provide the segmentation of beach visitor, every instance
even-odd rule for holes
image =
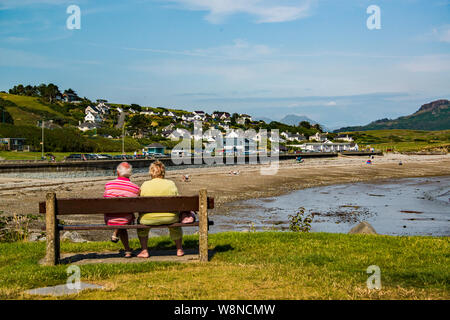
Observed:
[[[159,161],[156,161],[151,164],[149,171],[152,180],[145,181],[141,187],[140,196],[178,196],[178,190],[174,182],[165,178],[165,167],[163,163]],[[176,213],[164,212],[166,213],[148,213],[140,214],[139,217],[138,223],[145,225],[162,225],[180,222],[180,217],[178,212]],[[175,227],[173,228],[169,228],[170,237],[175,242],[177,250],[177,256],[183,256],[184,252],[182,248],[182,231],[181,227]],[[148,245],[148,229],[138,229],[138,236],[141,244],[142,250],[137,256],[141,258],[149,258]]]
[[[140,188],[129,180],[132,173],[132,167],[128,162],[123,162],[118,165],[116,172],[117,171],[118,178],[105,184],[104,198],[121,197],[135,197],[139,196]],[[105,223],[110,226],[128,225],[134,223],[134,215],[130,213],[129,214],[117,215],[109,215],[105,214]],[[131,258],[132,254],[128,240],[128,233],[126,229],[116,229],[111,237],[111,241],[116,243],[120,239],[125,249],[125,258]]]

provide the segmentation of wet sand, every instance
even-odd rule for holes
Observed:
[[[376,182],[363,182],[316,187],[294,191],[285,195],[275,197],[245,200],[233,203],[235,209],[230,214],[214,216],[216,224],[211,228],[210,232],[216,232],[232,230],[239,231],[289,230],[289,223],[290,217],[299,211],[299,207],[304,207],[305,215],[312,215],[311,232],[347,233],[351,228],[363,221],[369,222],[375,229],[378,234],[407,236],[411,235],[430,236],[450,236],[450,176],[392,179]]]
[[[369,181],[378,181],[384,179],[450,175],[450,155],[413,155],[390,154],[383,156],[375,156],[372,165],[365,164],[367,157],[355,157],[345,156],[336,158],[318,159],[306,159],[304,163],[298,164],[293,160],[281,161],[276,175],[261,175],[260,170],[263,165],[246,165],[219,167],[196,168],[168,171],[166,178],[174,180],[182,195],[194,195],[201,188],[206,188],[209,194],[215,197],[216,209],[212,210],[212,215],[223,214],[235,209],[230,203],[240,200],[278,196],[296,190],[312,187],[346,183]],[[80,198],[101,197],[103,193],[104,183],[114,177],[105,177],[54,179],[45,179],[7,178],[0,176],[0,210],[9,215],[15,214],[38,214],[38,202],[45,200],[45,194],[50,191],[57,193],[57,197],[64,198]],[[65,220],[67,224],[83,218],[86,223],[102,222],[102,216],[79,216],[74,219],[69,216]],[[145,174],[132,175],[132,181],[140,185],[149,177]],[[184,174],[189,174],[192,182],[182,182],[180,177]],[[229,172],[239,170],[240,175],[230,175]],[[400,160],[403,165],[399,165]]]

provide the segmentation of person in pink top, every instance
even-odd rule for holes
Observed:
[[[140,193],[140,188],[129,180],[132,173],[132,166],[126,162],[121,162],[117,168],[118,178],[105,184],[104,198],[119,197],[138,197]],[[134,214],[110,215],[105,214],[105,223],[110,226],[128,225],[134,223]],[[128,237],[128,233],[126,229],[115,229],[110,241],[117,243],[120,238],[124,246],[126,258],[131,258],[132,254],[129,244]]]

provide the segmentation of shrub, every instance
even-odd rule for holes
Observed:
[[[0,216],[0,242],[11,242],[24,241],[28,238],[29,232],[29,226],[32,221],[37,219],[37,217],[33,215],[18,215],[14,214],[13,216]]]
[[[309,232],[311,228],[311,223],[313,219],[314,215],[315,214],[311,214],[305,215],[305,209],[302,207],[300,207],[297,212],[293,215],[289,215],[289,230],[293,231],[294,232]]]

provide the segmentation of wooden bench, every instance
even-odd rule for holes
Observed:
[[[46,202],[39,202],[39,212],[45,214],[46,241],[47,241],[45,261],[44,265],[54,265],[59,264],[60,258],[60,231],[67,230],[102,230],[125,229],[143,229],[177,227],[199,227],[199,260],[202,262],[208,262],[208,235],[209,225],[214,225],[213,221],[209,221],[208,216],[208,209],[214,209],[214,198],[208,197],[206,189],[201,189],[198,196],[143,197],[129,198],[102,198],[80,199],[57,199],[55,193],[48,193],[46,196]],[[105,214],[111,215],[129,213],[176,212],[182,211],[198,211],[198,222],[186,224],[178,223],[167,225],[148,226],[139,224],[119,226],[95,225],[70,225],[60,224],[57,217],[61,215],[72,215]]]

